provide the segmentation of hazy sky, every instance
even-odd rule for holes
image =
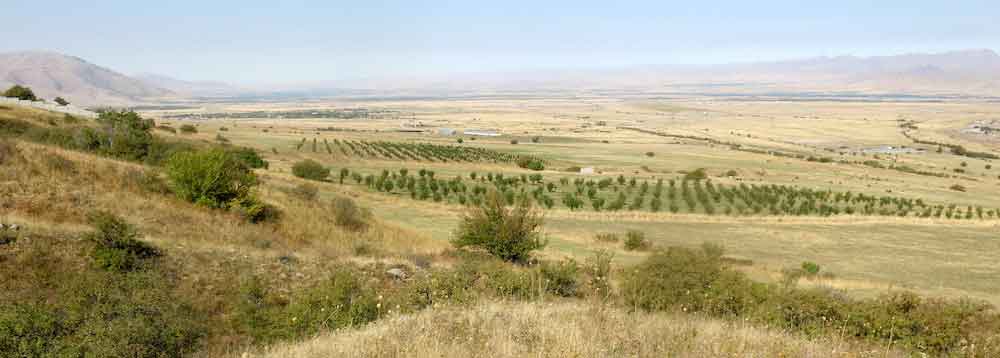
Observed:
[[[186,79],[215,79],[243,83],[281,82],[464,72],[497,72],[527,69],[601,67],[641,64],[691,64],[758,61],[829,55],[877,55],[975,48],[1000,49],[1000,1],[924,0],[810,1],[583,1],[531,1],[501,0],[479,3],[472,1],[262,1],[168,0],[162,1],[0,0],[0,51],[49,50],[74,55],[125,73],[150,72]]]

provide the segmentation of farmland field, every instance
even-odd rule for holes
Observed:
[[[533,197],[548,219],[544,230],[551,243],[542,254],[549,257],[583,257],[597,249],[612,249],[619,264],[637,263],[645,255],[594,239],[596,234],[642,230],[655,245],[699,246],[704,242],[722,243],[729,255],[747,262],[739,268],[762,280],[779,280],[783,269],[807,260],[821,265],[836,276],[815,284],[833,286],[861,296],[872,296],[898,287],[948,298],[968,296],[1000,304],[996,253],[1000,251],[1000,194],[1000,170],[993,159],[957,153],[949,146],[960,146],[972,153],[996,153],[1000,145],[994,138],[960,132],[971,122],[990,119],[1000,105],[976,102],[946,103],[892,102],[755,101],[711,98],[616,99],[596,96],[592,98],[333,101],[315,107],[391,114],[375,118],[255,118],[243,115],[199,120],[170,119],[200,113],[189,109],[147,112],[163,125],[197,124],[198,133],[173,135],[257,148],[271,164],[266,174],[292,187],[298,180],[290,175],[292,164],[309,158],[331,168],[333,173],[321,190],[351,194],[380,218],[445,243],[450,237],[465,204],[475,203],[487,188]],[[299,108],[287,104],[216,104],[201,111],[264,113]],[[500,137],[478,137],[460,134],[468,128],[499,130]],[[536,158],[544,168],[528,169],[517,158]],[[886,146],[908,150],[878,152]],[[442,134],[439,129],[454,129],[457,134]],[[580,174],[581,168],[593,168],[593,174]]]

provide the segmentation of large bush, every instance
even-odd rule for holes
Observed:
[[[330,169],[313,160],[308,159],[296,163],[293,165],[292,170],[293,175],[301,178],[320,181],[325,180],[330,176]]]
[[[173,191],[183,200],[214,208],[227,208],[249,197],[251,190],[257,183],[257,179],[253,172],[242,162],[221,149],[207,150],[175,153],[168,161],[166,169],[168,176],[171,181]]]
[[[529,258],[532,251],[539,250],[547,244],[538,231],[543,222],[541,215],[532,205],[531,200],[525,197],[519,198],[513,208],[507,208],[505,199],[493,189],[486,194],[485,199],[481,205],[472,207],[467,214],[463,217],[452,243],[456,248],[473,247],[482,249],[493,255],[506,261],[523,261]]]

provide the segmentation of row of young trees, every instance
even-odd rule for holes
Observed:
[[[496,151],[484,148],[424,143],[411,143],[401,142],[334,139],[330,141],[324,138],[321,143],[316,137],[310,141],[304,137],[296,146],[297,151],[310,150],[317,153],[325,151],[330,154],[339,154],[350,157],[374,159],[424,161],[435,162],[480,162],[503,163],[529,163],[533,162],[542,163],[541,159]]]
[[[637,211],[705,214],[710,215],[759,215],[823,216],[850,215],[963,219],[1000,219],[1000,211],[977,206],[931,205],[920,199],[820,190],[783,185],[756,185],[752,184],[726,185],[695,175],[666,179],[643,179],[623,176],[588,179],[563,177],[553,180],[547,179],[541,174],[470,173],[466,176],[438,178],[433,171],[422,169],[415,172],[404,169],[368,174],[344,168],[339,171],[339,182],[343,184],[362,185],[376,191],[408,195],[413,199],[456,204],[479,204],[488,191],[495,190],[511,205],[518,196],[527,196],[544,208],[562,207],[573,210],[610,211]]]

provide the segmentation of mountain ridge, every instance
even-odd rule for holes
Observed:
[[[87,61],[79,57],[46,51],[25,51],[19,52],[0,53],[0,86],[4,87],[16,84],[29,86],[42,98],[50,100],[55,97],[63,97],[76,104],[88,106],[101,105],[123,105],[137,103],[155,98],[169,97],[175,94],[171,91],[150,85],[105,67]]]

